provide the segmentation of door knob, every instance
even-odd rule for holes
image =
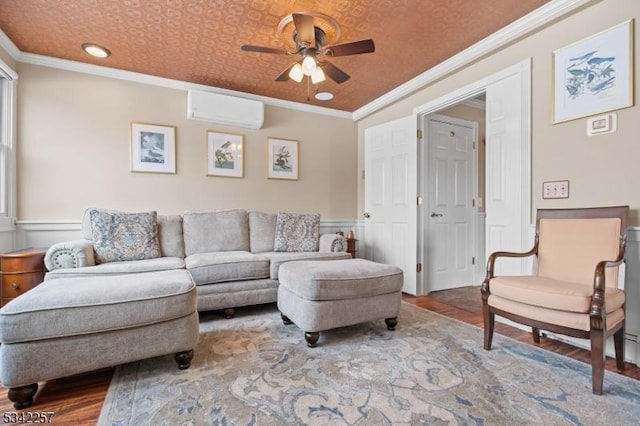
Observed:
[[[436,212],[431,212],[431,215],[429,215],[433,218],[438,217],[442,217],[443,215],[444,214],[434,213]]]
[[[369,212],[365,212],[364,215],[365,218],[370,218],[370,216],[371,216]]]

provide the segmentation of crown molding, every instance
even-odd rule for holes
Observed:
[[[602,0],[554,0],[537,9],[457,54],[392,90],[353,112],[353,119],[358,121],[403,98],[443,78],[474,61],[499,49],[505,45],[532,32],[546,24],[588,4],[598,2]]]
[[[4,49],[14,60],[18,60],[19,56],[21,55],[21,51],[17,47],[0,28],[0,47]]]

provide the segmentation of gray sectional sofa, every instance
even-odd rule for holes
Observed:
[[[279,266],[286,262],[296,260],[330,260],[350,258],[344,237],[336,234],[319,235],[320,215],[310,214],[249,212],[241,209],[206,211],[189,211],[181,215],[158,215],[154,212],[138,213],[126,213],[103,209],[87,209],[82,224],[83,239],[59,243],[50,247],[45,257],[45,263],[48,270],[45,281],[61,278],[110,276],[187,269],[197,287],[197,311],[224,310],[227,316],[232,316],[234,307],[276,302],[277,296]]]

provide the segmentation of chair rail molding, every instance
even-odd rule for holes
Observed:
[[[68,241],[82,238],[81,227],[81,221],[43,220],[36,221],[26,220],[20,220],[16,222],[16,231],[14,247],[8,247],[7,250],[29,247],[47,247],[62,241]],[[346,236],[349,230],[355,229],[356,225],[356,220],[321,220],[320,225],[320,234],[335,233],[342,230]]]

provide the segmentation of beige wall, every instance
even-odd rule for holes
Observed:
[[[269,106],[265,109],[265,122],[262,130],[249,130],[186,119],[186,91],[170,89],[27,64],[19,63],[17,176],[18,182],[18,220],[79,220],[86,206],[96,206],[133,211],[154,209],[161,213],[180,213],[186,210],[235,207],[275,212],[281,211],[320,212],[323,220],[354,219],[356,210],[356,124],[351,120]],[[130,173],[130,125],[132,121],[177,126],[177,175]],[[245,177],[241,179],[206,176],[206,130],[245,134]],[[299,141],[300,163],[300,179],[296,181],[270,180],[266,178],[266,140],[268,136]]]
[[[363,158],[363,136],[365,128],[411,114],[414,107],[422,105],[530,57],[532,62],[532,209],[613,205],[626,203],[632,207],[631,225],[640,225],[640,192],[638,188],[638,161],[640,157],[640,106],[618,110],[618,131],[612,134],[586,137],[586,118],[555,125],[551,124],[551,83],[552,51],[609,28],[631,18],[635,18],[635,59],[640,58],[640,32],[637,28],[640,17],[640,3],[636,0],[605,0],[596,3],[517,42],[477,62],[358,122],[358,142],[359,146],[358,167],[362,170]],[[542,182],[553,180],[570,180],[570,198],[558,200],[543,200],[541,196]],[[358,179],[358,213],[360,217],[363,207],[364,183]],[[639,83],[636,70],[635,98],[637,101]]]

